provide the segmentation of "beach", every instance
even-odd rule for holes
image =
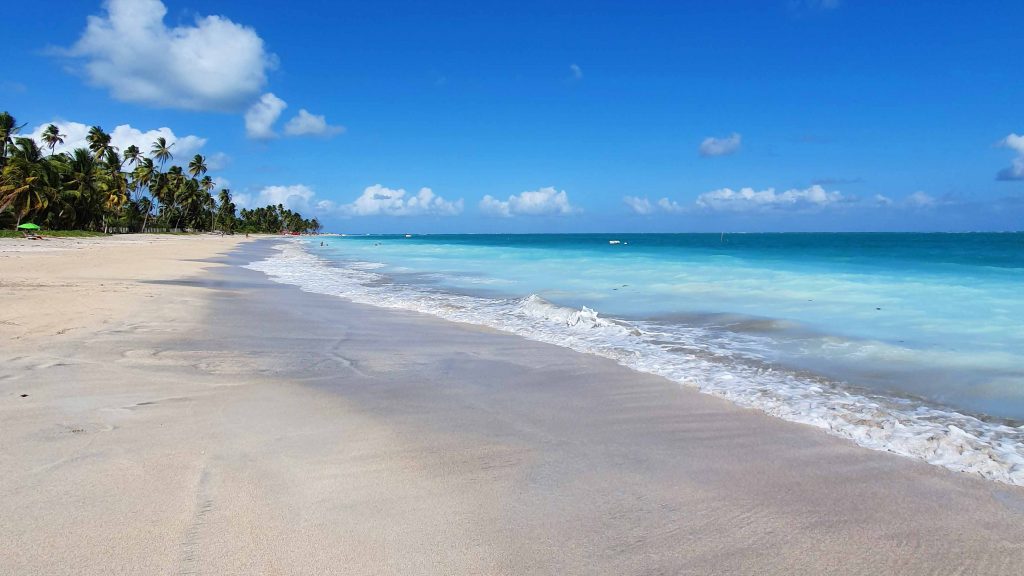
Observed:
[[[1024,488],[861,447],[812,427],[778,419],[599,357],[477,326],[403,310],[387,310],[274,282],[246,265],[270,257],[278,240],[235,237],[138,235],[92,240],[0,241],[2,367],[0,371],[0,574],[49,574],[1012,574],[1024,560]]]

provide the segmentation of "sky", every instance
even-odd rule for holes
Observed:
[[[239,207],[283,203],[337,232],[483,233],[488,232],[998,231],[1024,229],[1024,88],[1020,34],[1024,2],[819,0],[621,1],[335,1],[245,2],[231,0],[61,0],[5,5],[5,41],[0,44],[0,108],[10,111],[30,135],[55,122],[73,147],[93,124],[102,126],[122,149],[133,143],[146,151],[157,135],[174,142],[175,162],[203,153],[219,186],[230,188]]]

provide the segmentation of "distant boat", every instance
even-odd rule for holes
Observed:
[[[405,234],[406,239],[407,238],[411,238],[413,236],[410,234]]]
[[[607,242],[611,245],[616,245],[621,243],[621,241],[619,240],[610,240]]]

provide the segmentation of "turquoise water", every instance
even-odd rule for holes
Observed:
[[[447,235],[322,237],[286,243],[278,256],[251,266],[280,281],[373,305],[424,312],[455,321],[479,324],[605,357],[636,370],[653,373],[789,420],[814,425],[865,445],[1024,485],[1024,234],[1017,234],[723,234]]]
[[[622,235],[469,235],[344,237],[335,239],[320,253],[336,259],[383,263],[382,271],[402,282],[419,283],[457,292],[498,297],[524,297],[533,293],[555,304],[575,308],[587,306],[607,316],[695,325],[762,337],[762,357],[796,367],[812,368],[874,388],[917,395],[968,410],[1024,420],[1024,234],[631,234]]]

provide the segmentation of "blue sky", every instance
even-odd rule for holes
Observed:
[[[935,230],[1018,230],[1024,228],[1024,83],[1020,77],[1020,22],[1024,21],[1024,3],[809,0],[685,2],[336,2],[296,0],[283,4],[211,0],[67,0],[7,6],[0,100],[30,131],[54,121],[71,137],[83,126],[100,124],[123,145],[162,134],[174,137],[179,154],[204,153],[241,205],[281,201],[344,232]]]

